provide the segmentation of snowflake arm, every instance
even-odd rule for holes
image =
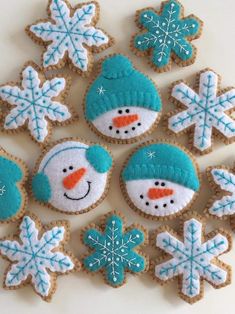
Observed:
[[[104,269],[105,276],[107,283],[113,286],[118,286],[123,284],[125,279],[125,271],[126,269],[137,274],[145,270],[146,264],[145,258],[133,250],[139,245],[144,242],[144,233],[139,229],[132,229],[125,233],[123,230],[123,223],[120,217],[115,214],[111,214],[106,220],[104,235],[94,228],[86,230],[83,236],[84,243],[91,248],[93,252],[85,258],[83,262],[86,269],[93,272],[96,272]]]
[[[173,257],[167,261],[155,266],[155,276],[163,282],[167,281],[177,276],[181,276],[181,292],[185,300],[191,303],[197,301],[201,294],[201,286],[202,278],[205,279],[212,284],[219,287],[229,283],[228,267],[223,267],[217,260],[217,263],[213,263],[218,256],[229,250],[229,241],[228,236],[218,233],[212,238],[202,244],[203,224],[195,218],[187,220],[184,224],[184,240],[182,242],[174,235],[169,231],[162,231],[157,234],[156,246]]]

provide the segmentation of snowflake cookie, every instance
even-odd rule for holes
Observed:
[[[36,293],[46,301],[50,301],[56,289],[56,279],[58,275],[66,274],[72,271],[79,270],[80,268],[80,264],[71,253],[65,251],[64,246],[68,241],[69,237],[69,225],[67,221],[57,221],[48,225],[45,227],[42,226],[40,221],[35,215],[27,213],[23,218],[19,226],[20,232],[18,237],[14,236],[0,240],[0,254],[11,262],[5,274],[4,284],[4,288],[9,289],[16,289],[29,283],[32,285]]]
[[[69,214],[80,214],[94,208],[100,204],[107,194],[113,163],[111,154],[107,149],[100,145],[83,142],[76,138],[64,139],[52,144],[44,150],[37,163],[35,170],[35,174],[32,180],[32,191],[35,199],[53,209]]]
[[[102,30],[94,27],[99,19],[99,12],[100,10],[98,2],[94,1],[80,4],[73,8],[71,6],[67,0],[49,0],[48,11],[49,19],[45,20],[40,20],[31,25],[26,28],[26,31],[31,38],[37,43],[42,45],[47,48],[43,56],[43,66],[47,69],[61,68],[68,62],[71,67],[78,73],[82,75],[88,74],[92,71],[93,62],[92,53],[98,53],[109,47],[113,44],[114,40]]]
[[[32,62],[28,62],[24,67],[21,76],[21,84],[7,83],[9,84],[0,86],[0,99],[10,107],[10,113],[5,117],[4,130],[8,132],[10,131],[17,132],[19,127],[24,127],[26,123],[32,137],[37,143],[42,144],[49,139],[51,131],[51,121],[55,124],[59,124],[71,122],[72,119],[71,108],[69,113],[68,107],[63,104],[62,103],[66,97],[71,84],[69,78],[57,76],[54,76],[47,80],[42,69]]]
[[[209,201],[206,212],[212,216],[221,219],[226,217],[230,217],[231,226],[234,231],[235,229],[235,167],[233,170],[228,168],[224,166],[220,166],[216,167],[209,167],[207,170],[207,176],[211,186],[215,192],[215,196]]]
[[[132,49],[137,55],[142,56],[148,55],[151,58],[150,63],[154,70],[158,72],[170,71],[172,60],[180,66],[186,66],[194,63],[196,56],[196,48],[191,43],[192,40],[200,37],[202,30],[203,22],[199,20],[196,16],[192,15],[184,17],[183,10],[183,6],[176,0],[171,0],[163,2],[159,13],[152,8],[143,9],[136,12],[136,22],[142,33],[134,34],[131,44]]]
[[[124,284],[126,280],[125,271],[128,271],[134,274],[138,274],[147,270],[148,264],[146,256],[137,249],[147,243],[147,232],[139,225],[133,225],[126,229],[125,226],[125,218],[119,212],[111,212],[103,217],[102,228],[100,228],[94,224],[91,225],[84,229],[82,236],[82,241],[91,249],[91,253],[84,257],[83,261],[83,265],[86,271],[95,273],[101,271],[104,275],[105,281],[113,287],[118,287]]]
[[[161,285],[174,279],[174,277],[178,277],[179,281],[179,294],[182,299],[191,304],[203,298],[204,290],[203,279],[217,289],[230,284],[231,280],[231,267],[218,259],[218,256],[231,250],[232,239],[230,234],[221,229],[214,231],[209,234],[205,235],[205,223],[200,216],[195,213],[185,216],[182,228],[183,233],[182,237],[176,233],[169,226],[163,226],[158,229],[154,239],[154,243],[163,253],[167,253],[169,257],[164,263],[165,256],[159,259],[156,265],[153,266],[153,276]]]
[[[15,221],[23,216],[28,201],[28,197],[25,188],[25,183],[28,177],[28,170],[26,166],[23,161],[9,154],[0,147],[0,223],[9,222]]]
[[[121,188],[125,198],[130,207],[147,218],[161,220],[174,218],[176,216],[182,214],[183,211],[188,209],[198,194],[200,188],[200,184],[198,166],[192,155],[182,147],[177,146],[176,144],[164,141],[160,142],[152,141],[143,144],[136,149],[130,156],[126,162],[121,173]]]
[[[191,146],[196,150],[202,154],[206,154],[212,150],[212,141],[213,135],[219,135],[227,145],[235,140],[235,121],[228,114],[235,110],[235,88],[220,89],[220,76],[210,69],[205,69],[197,75],[197,86],[198,92],[193,90],[185,81],[178,81],[174,83],[171,92],[171,101],[181,108],[188,108],[182,111],[169,113],[168,128],[176,134],[193,130],[193,136],[190,136],[192,142]]]
[[[92,82],[87,91],[85,99],[85,116],[87,121],[94,131],[109,141],[117,143],[127,143],[137,141],[141,137],[150,133],[154,128],[159,120],[162,105],[160,96],[155,85],[152,80],[134,68],[130,60],[126,57],[120,54],[116,54],[106,58],[102,63],[101,72],[97,78]]]

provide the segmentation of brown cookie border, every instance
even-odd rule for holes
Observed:
[[[192,298],[187,296],[182,293],[182,279],[183,275],[178,275],[165,281],[160,279],[155,276],[155,266],[156,266],[171,259],[172,255],[167,253],[163,250],[156,246],[156,239],[157,235],[163,232],[168,232],[175,237],[180,241],[184,241],[184,224],[186,221],[194,218],[195,219],[202,223],[202,235],[201,239],[203,243],[211,239],[219,233],[227,238],[228,242],[228,249],[218,256],[228,253],[232,248],[232,237],[231,233],[227,231],[222,228],[218,228],[206,234],[206,218],[201,216],[197,212],[193,211],[194,212],[184,214],[180,220],[179,230],[177,232],[173,229],[166,225],[158,228],[152,233],[150,241],[151,246],[155,248],[162,255],[159,257],[151,260],[149,272],[154,281],[158,283],[162,286],[170,282],[177,280],[178,288],[177,287],[179,297],[188,303],[193,304],[200,300],[204,297],[204,281],[208,282],[211,286],[217,289],[224,287],[231,284],[232,278],[232,267],[222,261],[217,257],[211,260],[212,263],[226,271],[227,271],[227,279],[225,283],[216,286],[212,283],[200,276],[200,294]]]
[[[65,229],[65,235],[63,239],[59,244],[54,251],[57,252],[61,252],[70,257],[74,265],[74,268],[63,273],[59,272],[53,272],[48,269],[47,270],[50,276],[51,282],[51,287],[48,296],[41,296],[35,289],[33,284],[31,280],[31,276],[29,276],[20,284],[15,286],[7,287],[5,283],[6,277],[7,274],[14,262],[10,261],[6,256],[0,253],[1,257],[11,263],[9,265],[5,270],[4,275],[3,288],[7,290],[16,290],[27,285],[31,285],[36,294],[40,296],[45,302],[50,302],[57,288],[57,284],[56,280],[58,276],[63,275],[70,274],[68,273],[76,272],[81,270],[81,264],[79,260],[74,256],[72,252],[66,250],[64,246],[68,243],[70,236],[70,225],[69,221],[65,220],[57,220],[45,225],[43,225],[40,219],[34,214],[30,212],[26,212],[24,216],[29,216],[34,222],[39,231],[39,237],[41,237],[43,233],[57,226],[63,226]],[[0,241],[8,240],[12,241],[16,240],[20,243],[22,243],[19,237],[20,231],[19,227],[22,222],[22,219],[18,224],[18,231],[14,235],[2,237]]]
[[[163,106],[161,94],[157,85],[150,77],[135,67],[131,59],[126,55],[122,53],[115,53],[107,55],[105,57],[100,59],[97,63],[96,68],[96,70],[85,91],[85,92],[82,103],[84,116],[85,120],[89,127],[93,132],[104,140],[105,140],[109,143],[116,144],[131,144],[143,139],[144,138],[151,134],[157,127],[161,119]],[[92,122],[87,120],[85,113],[86,107],[86,97],[91,87],[99,75],[101,75],[102,71],[102,65],[105,60],[109,58],[117,55],[121,55],[127,58],[132,63],[133,69],[139,72],[152,82],[158,94],[161,101],[162,106],[161,111],[158,112],[158,115],[151,127],[146,131],[140,135],[138,136],[133,137],[129,139],[119,139],[108,136],[102,133],[96,128]]]
[[[162,14],[164,6],[171,1],[169,0],[161,2],[159,11],[153,8],[154,7],[149,7],[141,9],[136,11],[135,18],[135,23],[140,30],[134,34],[131,39],[130,46],[131,51],[138,57],[148,57],[148,63],[155,72],[160,73],[167,72],[171,70],[173,62],[179,66],[182,67],[188,66],[194,63],[196,59],[197,55],[197,47],[190,42],[196,39],[197,39],[201,36],[203,28],[203,21],[193,14],[185,16],[184,11],[184,7],[178,0],[174,0],[181,6],[180,18],[182,21],[189,18],[192,18],[198,21],[200,26],[197,35],[187,36],[187,41],[191,43],[191,44],[193,49],[193,54],[191,58],[185,61],[181,59],[171,50],[170,56],[168,64],[160,68],[153,64],[153,63],[150,59],[153,53],[154,48],[150,48],[145,51],[141,51],[137,49],[134,45],[134,40],[137,35],[144,34],[146,29],[140,24],[139,19],[141,13],[147,10],[152,10],[155,14],[160,15]]]
[[[26,183],[28,179],[29,175],[29,171],[25,163],[19,158],[12,155],[7,152],[0,146],[0,156],[1,156],[15,163],[19,166],[21,170],[23,175],[21,180],[20,181],[16,183],[16,185],[22,197],[22,203],[20,208],[16,214],[17,215],[12,216],[12,217],[5,220],[0,219],[0,224],[8,224],[16,221],[20,219],[25,213],[28,203],[28,195],[26,189]]]
[[[154,221],[168,221],[178,217],[182,215],[183,213],[191,208],[200,193],[201,187],[201,175],[200,171],[199,166],[193,154],[184,147],[174,141],[167,140],[163,138],[161,139],[162,138],[154,140],[150,140],[141,144],[134,148],[125,161],[121,169],[120,176],[119,175],[120,185],[121,191],[124,198],[129,207],[143,217]],[[145,147],[154,144],[160,144],[160,143],[173,145],[184,151],[191,159],[196,170],[198,177],[199,182],[200,184],[199,191],[195,192],[193,197],[189,204],[181,210],[173,214],[166,216],[155,216],[145,213],[134,205],[129,196],[126,189],[126,185],[122,178],[122,174],[130,159],[137,151],[143,147]]]
[[[6,116],[8,115],[13,107],[10,103],[0,98],[0,105],[6,106],[7,110],[2,115],[1,128],[1,132],[8,134],[15,134],[19,133],[23,130],[28,132],[32,140],[42,148],[48,143],[52,135],[52,128],[56,126],[65,126],[70,124],[78,120],[78,116],[73,109],[71,105],[67,104],[65,100],[67,98],[72,82],[71,78],[65,74],[58,74],[47,76],[42,68],[32,61],[29,61],[24,64],[23,68],[20,73],[20,81],[16,82],[11,81],[0,85],[2,87],[8,85],[13,87],[16,86],[22,90],[23,71],[29,66],[33,67],[38,73],[39,78],[41,82],[40,86],[48,80],[51,80],[57,78],[61,78],[65,79],[66,83],[65,88],[57,97],[52,97],[53,101],[57,101],[66,106],[71,115],[69,119],[61,122],[57,121],[53,121],[46,117],[45,118],[48,124],[47,127],[48,133],[46,137],[43,142],[38,142],[33,136],[30,132],[28,128],[28,120],[23,125],[18,127],[15,129],[5,129],[4,125]]]
[[[195,125],[193,125],[177,133],[176,133],[168,128],[169,123],[168,122],[169,118],[181,112],[186,109],[186,106],[172,96],[172,91],[175,86],[181,83],[185,84],[197,93],[199,93],[200,75],[208,71],[214,72],[218,76],[217,97],[235,88],[231,86],[226,88],[221,88],[221,84],[222,78],[219,74],[212,69],[208,67],[196,73],[196,78],[195,82],[194,87],[189,84],[186,80],[179,80],[172,83],[169,88],[168,95],[168,100],[175,105],[177,109],[175,109],[164,115],[163,121],[164,129],[169,136],[173,135],[177,138],[184,134],[188,134],[188,144],[191,150],[196,154],[205,155],[213,151],[214,143],[214,139],[216,138],[222,141],[225,145],[229,145],[235,141],[235,136],[229,139],[222,135],[223,134],[213,127],[212,130],[211,143],[211,147],[203,151],[200,150],[194,146],[194,141]],[[235,110],[235,109],[230,109],[225,112],[230,116]]]
[[[84,44],[84,46],[87,50],[88,56],[88,67],[87,71],[83,71],[79,69],[73,64],[68,55],[67,50],[64,56],[56,65],[52,65],[44,68],[47,70],[53,70],[63,68],[67,64],[72,71],[76,73],[82,77],[86,77],[90,75],[94,64],[94,60],[93,53],[99,53],[107,49],[115,44],[115,40],[105,31],[101,28],[99,28],[109,39],[108,44],[103,44],[99,47],[93,46],[90,47]],[[36,24],[43,22],[50,22],[54,25],[54,21],[51,16],[50,7],[52,0],[49,0],[46,10],[49,18],[39,19],[25,28],[25,31],[30,38],[36,43],[44,47],[43,52],[41,56],[41,61],[43,65],[43,56],[46,51],[48,46],[53,42],[51,41],[44,41],[40,38],[37,37],[34,33],[30,31],[30,27]],[[96,7],[96,13],[89,25],[95,27],[99,20],[100,16],[100,4],[96,1],[92,1],[80,3],[73,7],[68,0],[63,0],[68,7],[70,11],[70,17],[74,15],[75,11],[85,5],[94,4]]]
[[[127,283],[127,274],[129,273],[134,276],[138,276],[142,274],[147,272],[149,268],[149,259],[148,255],[143,252],[143,248],[146,247],[149,241],[148,232],[141,224],[136,223],[132,224],[127,227],[127,221],[125,216],[119,211],[115,210],[101,216],[98,223],[91,223],[85,227],[82,228],[80,236],[81,241],[86,248],[87,248],[88,252],[84,254],[81,258],[82,264],[82,269],[85,273],[89,274],[93,277],[98,274],[101,274],[105,283],[109,286],[113,288],[119,288]],[[135,228],[136,228],[142,231],[144,235],[144,242],[138,246],[139,247],[132,250],[142,256],[145,260],[145,269],[139,273],[135,273],[125,268],[124,275],[124,279],[123,283],[114,286],[107,281],[105,274],[105,267],[96,272],[92,272],[85,268],[83,261],[87,257],[94,252],[94,250],[85,245],[83,240],[85,232],[91,229],[95,229],[103,235],[105,230],[107,219],[113,215],[115,215],[122,219],[123,223],[123,228],[122,230],[123,234]]]
[[[102,144],[89,141],[83,139],[78,137],[68,137],[53,142],[49,145],[43,149],[38,159],[37,160],[31,177],[29,191],[31,197],[38,203],[43,206],[58,212],[69,215],[78,215],[89,212],[90,210],[95,209],[98,205],[102,203],[107,196],[109,189],[113,170],[114,166],[114,159],[112,154],[108,147]],[[93,145],[99,145],[106,149],[107,151],[110,155],[112,159],[112,166],[108,172],[107,173],[107,178],[106,185],[104,191],[102,195],[97,201],[97,202],[87,208],[84,209],[80,211],[72,212],[64,211],[57,208],[52,205],[48,202],[44,202],[37,200],[34,196],[32,189],[32,180],[34,176],[38,173],[38,169],[40,164],[42,160],[49,151],[50,150],[55,146],[62,143],[69,141],[74,141],[82,143],[90,146]]]

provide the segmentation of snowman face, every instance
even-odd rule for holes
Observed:
[[[98,173],[89,163],[86,158],[86,148],[89,146],[76,142],[69,142],[71,148],[60,151],[57,155],[56,150],[56,146],[52,149],[56,152],[54,153],[50,151],[44,158],[39,168],[39,172],[43,170],[44,174],[48,177],[51,188],[51,196],[49,203],[55,208],[64,212],[68,212],[73,213],[82,211],[87,209],[98,201],[99,201],[105,191],[107,182],[107,173]],[[78,147],[84,147],[84,149],[78,149]],[[53,155],[53,158],[49,157]]]
[[[188,188],[178,184],[166,180],[158,179],[146,179],[142,180],[132,180],[126,182],[126,189],[129,197],[135,206],[137,208],[143,212],[149,215],[160,217],[162,217],[174,214],[180,211],[185,208],[189,204],[193,197],[195,193],[194,191]]]
[[[159,112],[144,108],[131,106],[129,107],[126,106],[111,110],[100,116],[93,121],[94,125],[98,131],[106,136],[118,139],[130,139],[139,136],[147,131],[152,127],[156,120],[158,116]]]

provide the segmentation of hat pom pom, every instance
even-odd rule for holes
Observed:
[[[112,79],[116,79],[128,76],[131,74],[134,69],[130,60],[126,57],[120,54],[118,54],[110,57],[105,60],[102,65],[102,74],[105,78]]]

